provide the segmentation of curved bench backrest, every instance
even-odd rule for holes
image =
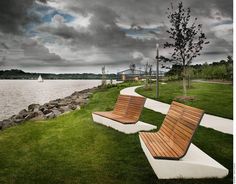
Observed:
[[[131,96],[130,99],[127,111],[125,116],[131,119],[135,119],[133,120],[138,121],[145,103],[146,99],[147,98],[136,96]]]
[[[119,96],[116,103],[114,108],[113,113],[118,115],[132,119],[136,121],[138,121],[139,118],[141,114],[142,110],[143,109],[146,98],[137,96],[121,95],[119,95]]]
[[[173,101],[168,112],[160,129],[160,133],[170,140],[172,143],[171,147],[175,147],[175,150],[178,150],[178,153],[179,157],[183,157],[187,152],[192,140],[192,138],[201,120],[204,113],[204,111],[196,108],[192,107]]]
[[[119,95],[119,96],[116,103],[114,108],[113,113],[118,115],[125,116],[127,111],[130,99],[130,96],[124,95]]]

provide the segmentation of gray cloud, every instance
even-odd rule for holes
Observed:
[[[36,0],[1,0],[0,3],[0,30],[4,32],[11,32],[15,34],[18,34],[23,31],[25,25],[30,22],[38,21],[37,16],[34,12],[30,12],[28,11],[32,6],[35,1]],[[45,2],[46,2],[46,0],[40,0],[38,1]]]
[[[65,23],[59,16],[52,20],[57,22],[38,24],[36,31],[36,37],[37,41],[30,39],[19,39],[14,47],[19,49],[18,53],[23,53],[22,59],[17,61],[6,57],[2,57],[2,66],[10,63],[18,65],[22,64],[24,66],[30,65],[31,67],[40,65],[60,67],[65,66],[98,66],[102,65],[117,66],[128,66],[132,61],[139,65],[143,64],[143,58],[134,59],[132,53],[137,52],[142,53],[144,57],[150,59],[155,57],[155,47],[157,40],[162,48],[164,43],[168,40],[168,36],[166,32],[168,28],[168,21],[165,14],[166,9],[170,6],[170,0],[163,1],[161,0],[121,0],[117,1],[103,0],[71,0],[67,1],[57,0],[49,0],[57,3],[63,11],[77,15],[87,16],[92,15],[89,26],[85,28],[81,27],[75,27]],[[232,29],[225,24],[232,25],[232,16],[233,12],[232,7],[233,0],[211,0],[205,1],[195,0],[184,0],[184,5],[192,8],[192,15],[199,18],[199,22],[203,24],[207,36],[211,43],[202,53],[208,56],[216,53],[223,54],[232,54]],[[41,12],[32,12],[31,7],[35,0],[10,1],[4,2],[0,7],[0,29],[6,32],[10,32],[15,34],[24,29],[27,23],[37,21],[36,14]],[[2,41],[2,47],[9,47],[12,51],[14,43],[13,38],[12,41]],[[125,31],[122,26],[129,26],[134,37],[127,36],[128,28]],[[156,28],[144,33],[145,27],[155,25]],[[169,50],[161,48],[161,54],[168,55]],[[4,4],[11,8],[8,10],[1,11]],[[134,35],[147,35],[149,36],[137,39]],[[12,5],[14,2],[18,7]],[[138,28],[137,30],[131,30]]]
[[[20,66],[24,67],[43,66],[56,66],[60,65],[62,66],[66,66],[67,62],[66,60],[60,59],[62,58],[58,55],[54,53],[50,53],[48,49],[44,46],[40,44],[36,41],[29,38],[26,38],[20,35],[15,35],[4,33],[0,33],[0,65],[3,67],[13,67]]]

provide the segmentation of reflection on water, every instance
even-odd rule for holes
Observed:
[[[0,80],[0,120],[10,117],[12,115],[17,113],[24,108],[27,108],[29,104],[36,103],[43,104],[51,100],[64,97],[70,95],[75,91],[79,91],[87,88],[91,88],[97,86],[101,84],[101,80],[46,80],[43,82],[38,82],[34,80]]]

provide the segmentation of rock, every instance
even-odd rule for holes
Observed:
[[[0,130],[2,130],[3,122],[4,121],[0,121]]]
[[[35,112],[39,110],[40,106],[39,104],[32,104],[28,106],[28,111]]]
[[[81,98],[85,99],[89,98],[89,97],[88,93],[83,93],[85,94],[81,94],[80,97]]]
[[[21,110],[18,114],[17,117],[17,118],[21,119],[26,117],[29,113],[26,109]]]
[[[58,104],[58,106],[67,106],[67,102],[65,100],[61,100]]]
[[[46,118],[43,112],[41,111],[37,111],[34,118],[31,119],[34,120],[44,120]]]
[[[8,119],[6,119],[2,121],[2,130],[15,125],[15,124],[12,120]]]
[[[47,104],[47,108],[50,109],[54,108],[56,105],[51,104]],[[58,104],[57,105],[58,107]]]
[[[59,110],[61,111],[62,109],[63,113],[66,112],[71,111],[71,108],[68,106],[62,106],[62,108],[61,106]]]
[[[68,105],[68,108],[72,110],[74,110],[78,107],[77,106],[73,104],[69,104],[71,105]]]
[[[56,117],[60,115],[61,114],[63,113],[57,109],[53,109],[52,111],[55,115]]]
[[[39,107],[39,111],[43,111],[42,112],[46,109],[47,109],[47,106],[46,105],[42,105]]]
[[[55,114],[53,112],[49,112],[51,113],[45,115],[45,116],[47,119],[51,119],[55,117]]]
[[[36,112],[30,112],[25,118],[25,120],[29,120],[37,116],[39,114]]]
[[[14,120],[13,118],[14,123],[19,124],[24,122],[26,120],[19,118],[15,118]]]
[[[11,121],[17,124],[24,122],[25,115],[23,115],[19,113],[20,114],[14,115],[10,118],[8,119]]]
[[[60,108],[57,109],[62,113],[66,112],[65,111],[61,106]]]
[[[50,109],[45,109],[41,112],[43,112],[43,114],[46,114],[44,115],[51,113],[53,111]]]
[[[78,98],[77,95],[72,95],[71,98],[72,100],[76,100]]]
[[[53,101],[49,101],[49,105],[51,105],[55,107],[56,106],[58,106],[59,101],[55,100],[51,100]]]

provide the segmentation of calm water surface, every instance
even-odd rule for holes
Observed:
[[[21,110],[25,108],[27,109],[28,105],[35,103],[43,104],[51,100],[64,97],[71,95],[75,91],[79,91],[87,88],[91,88],[97,86],[101,84],[101,80],[46,80],[42,83],[34,80],[0,80],[0,120],[7,118],[17,113]]]

